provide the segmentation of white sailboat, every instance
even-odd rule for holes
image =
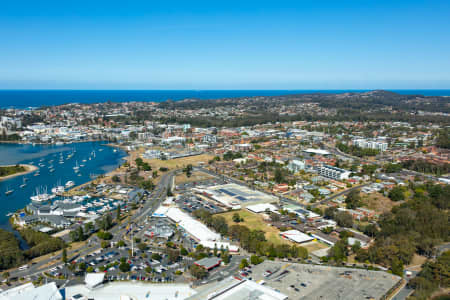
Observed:
[[[5,195],[9,195],[13,193],[14,191],[14,189],[10,189],[8,186],[6,192],[5,190]]]
[[[24,188],[26,185],[26,180],[24,176],[23,181],[23,182],[20,186],[20,188]]]
[[[65,185],[66,188],[69,188],[74,186],[75,185],[74,181],[67,181]]]

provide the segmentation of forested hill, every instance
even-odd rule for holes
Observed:
[[[382,108],[397,110],[435,112],[450,113],[450,97],[439,96],[405,95],[383,90],[376,90],[374,91],[357,93],[355,92],[332,94],[334,93],[322,93],[298,94],[279,96],[262,96],[250,97],[228,98],[207,100],[193,99],[187,99],[180,101],[167,101],[159,104],[160,108],[192,109],[209,108],[217,106],[229,106],[242,104],[244,100],[247,105],[255,105],[264,108],[265,105],[283,104],[288,105],[296,103],[308,103],[313,102],[324,108],[345,109],[367,109],[372,110]]]

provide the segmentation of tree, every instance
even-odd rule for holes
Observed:
[[[94,272],[94,270],[92,266],[89,266],[86,270],[86,272],[90,273]]]
[[[251,264],[255,265],[259,264],[265,260],[256,255],[252,255],[250,258],[250,260]]]
[[[86,271],[86,267],[87,267],[85,262],[80,262],[78,265],[78,269],[82,271]]]
[[[403,265],[402,261],[394,257],[391,263],[391,269],[392,273],[399,276],[403,276]]]
[[[239,265],[239,268],[242,269],[243,269],[249,266],[249,264],[247,260],[248,259],[243,258],[245,259],[242,259]]]
[[[394,173],[398,172],[402,170],[402,166],[401,164],[397,164],[389,163],[384,166],[384,171],[387,173]]]
[[[181,255],[183,256],[187,256],[188,255],[188,251],[183,247],[181,247],[180,252]]]
[[[339,226],[348,228],[353,226],[353,219],[351,215],[347,212],[343,211],[342,212],[338,212],[335,216],[335,220]]]
[[[356,241],[352,246],[352,251],[353,253],[357,253],[357,252],[361,247],[361,243],[358,241]]]
[[[111,244],[107,241],[102,241],[101,243],[101,247],[104,249],[108,248],[110,245]]]
[[[397,201],[401,201],[405,199],[404,190],[405,189],[401,186],[397,186],[393,188],[392,188],[388,195],[388,196],[391,200],[396,202]]]
[[[70,232],[70,236],[73,242],[83,241],[85,238],[84,231],[83,233],[83,228],[80,226],[79,225],[76,229]]]
[[[123,247],[125,246],[125,242],[122,240],[121,240],[117,242],[117,247],[120,247],[118,248]]]
[[[68,260],[67,256],[67,252],[66,248],[63,248],[62,253],[62,262],[65,264],[67,264]]]
[[[84,227],[84,231],[87,235],[88,234],[93,230],[94,230],[94,226],[92,222],[88,222],[86,223],[85,223]]]
[[[121,215],[121,208],[120,204],[119,204],[116,211],[116,218],[119,222]]]
[[[125,273],[126,272],[130,271],[130,267],[131,268],[129,264],[126,262],[121,262],[119,266],[119,269],[120,271]]]
[[[332,258],[334,261],[338,263],[341,262],[346,259],[346,258],[348,254],[347,245],[347,241],[346,239],[342,239],[335,243],[335,245],[331,248],[330,249],[328,255],[328,257]]]
[[[194,264],[192,266],[191,264],[190,271],[191,275],[198,279],[202,279],[207,277],[208,274],[206,270],[201,267]]]
[[[284,180],[284,175],[282,170],[280,169],[282,168],[277,168],[275,171],[274,177],[274,181],[277,183],[282,183]]]
[[[335,217],[336,212],[337,214],[337,208],[333,206],[330,206],[326,208],[324,212],[324,217],[328,219],[334,219]]]
[[[354,209],[360,206],[361,206],[361,198],[359,189],[355,189],[355,190],[350,191],[347,196],[345,202],[348,209]]]
[[[104,231],[99,231],[97,234],[98,237],[103,240],[110,240],[114,237],[113,236],[110,232]]]
[[[243,221],[243,217],[242,219],[238,213],[234,213],[232,217],[233,222],[238,223]]]
[[[103,230],[105,231],[111,228],[113,224],[111,215],[110,214],[106,214],[103,218],[98,218],[96,222],[98,227]]]
[[[143,162],[142,158],[139,157],[135,159],[135,162],[138,167],[140,167],[143,163]]]
[[[441,148],[450,149],[450,130],[446,129],[444,129],[440,131],[436,139],[436,145]]]
[[[114,175],[113,177],[112,175],[112,181],[116,183],[120,182],[121,180],[119,176],[118,175]]]
[[[192,172],[193,168],[192,164],[188,164],[183,170],[183,172],[185,172],[187,177],[189,177],[187,178],[191,177]]]
[[[157,253],[153,253],[151,257],[153,261],[154,260],[160,261],[162,259],[161,255]]]
[[[141,182],[140,183],[140,187],[146,190],[153,190],[155,187],[154,183],[149,179]]]
[[[222,260],[224,264],[229,264],[230,262],[230,255],[228,251],[223,251],[221,255]]]
[[[211,226],[218,232],[223,235],[226,235],[228,232],[228,225],[224,217],[220,216],[213,216],[212,219]]]

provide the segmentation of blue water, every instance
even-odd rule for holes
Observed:
[[[170,99],[176,101],[188,98],[207,99],[215,99],[233,97],[270,96],[292,94],[296,94],[317,92],[326,93],[363,92],[368,90],[0,90],[0,107],[15,107],[19,108],[34,107],[39,107],[45,105],[56,105],[75,102],[80,103],[91,103],[111,101],[116,102],[139,101],[160,102],[165,101]],[[390,90],[402,94],[410,94],[430,96],[450,96],[450,90],[433,90]]]
[[[36,167],[42,158],[45,166],[40,168],[40,176],[32,176],[35,172],[5,180],[0,182],[0,228],[10,229],[7,213],[13,212],[26,206],[31,201],[30,197],[36,192],[36,188],[42,188],[47,187],[47,191],[51,194],[51,190],[59,182],[63,185],[70,180],[74,181],[77,186],[91,180],[91,178],[111,171],[121,164],[126,153],[121,150],[114,152],[112,147],[104,146],[102,142],[84,142],[58,146],[54,145],[42,145],[0,144],[0,165],[21,163],[28,164],[31,160]],[[73,168],[77,163],[86,165],[80,168],[79,176],[74,172]],[[52,164],[55,170],[54,172],[49,172],[49,160],[54,160]],[[25,188],[20,188],[24,177],[29,179]],[[62,152],[64,156],[64,164],[59,164],[60,156]],[[7,196],[4,192],[8,189],[14,189],[13,193]],[[74,153],[73,157],[66,160],[68,153]],[[89,159],[93,150],[95,150],[95,158]],[[86,162],[82,162],[85,158]]]

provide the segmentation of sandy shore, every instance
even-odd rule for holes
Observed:
[[[33,172],[39,168],[33,165],[21,164],[19,165],[22,166],[26,169],[26,171],[13,174],[6,176],[0,177],[0,181],[23,175]],[[3,165],[0,167],[14,166],[16,165]]]

